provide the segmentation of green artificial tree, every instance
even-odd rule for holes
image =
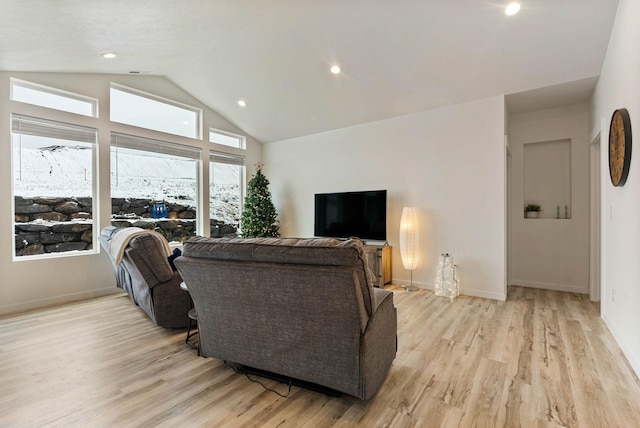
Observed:
[[[279,237],[279,228],[276,209],[271,199],[271,195],[268,188],[269,182],[261,170],[262,165],[258,163],[256,174],[249,180],[247,192],[241,217],[241,228],[243,237]]]

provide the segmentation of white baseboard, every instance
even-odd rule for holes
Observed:
[[[413,283],[410,281],[404,280],[392,279],[391,285],[392,284],[402,286],[407,286],[407,287],[412,285],[416,287],[424,289],[433,290],[433,286],[429,286],[429,284],[413,281]]]
[[[540,282],[523,280],[519,279],[512,279],[511,285],[518,286],[551,290],[558,291],[571,292],[583,294],[589,294],[588,285],[584,286],[569,285],[565,284],[549,283]]]
[[[468,296],[486,298],[496,300],[505,301],[507,296],[503,293],[496,293],[472,289],[464,288],[460,290],[460,294]],[[419,282],[414,281],[413,285],[419,288],[427,289],[433,291],[435,287],[435,284]],[[402,286],[407,286],[412,285],[410,281],[394,279],[391,283]]]
[[[485,298],[489,299],[502,301],[506,301],[507,297],[506,293],[501,293],[489,292],[481,290],[463,289],[459,291],[462,294],[475,297]]]
[[[121,289],[113,287],[99,289],[86,291],[51,297],[23,302],[7,305],[0,306],[0,315],[6,315],[14,313],[27,311],[50,306],[58,305],[75,301],[86,300],[93,298],[114,294],[123,293]]]
[[[622,337],[622,336],[611,321],[606,314],[603,314],[602,318],[627,360],[637,376],[640,377],[640,357],[634,354],[630,347]]]

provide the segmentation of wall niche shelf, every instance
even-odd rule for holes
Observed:
[[[524,219],[529,220],[571,220],[571,218],[529,218],[525,216]]]
[[[541,209],[538,213],[538,217],[532,219],[551,219],[560,220],[571,219],[571,165],[572,161],[571,144],[571,139],[526,143],[523,148],[524,172],[524,200],[526,205],[536,205]],[[524,217],[530,219],[525,211]]]

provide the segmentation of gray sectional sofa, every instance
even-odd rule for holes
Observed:
[[[320,385],[364,399],[369,399],[383,383],[396,353],[397,316],[392,292],[373,287],[375,279],[370,278],[361,240],[255,238],[251,239],[218,239],[195,237],[185,243],[182,256],[174,262],[188,288],[198,315],[201,356],[212,357]]]

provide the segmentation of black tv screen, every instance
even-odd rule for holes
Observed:
[[[314,235],[320,237],[329,237],[342,238],[357,237],[363,239],[386,241],[386,222],[387,190],[377,190],[375,191],[365,191],[315,194],[315,203]]]

